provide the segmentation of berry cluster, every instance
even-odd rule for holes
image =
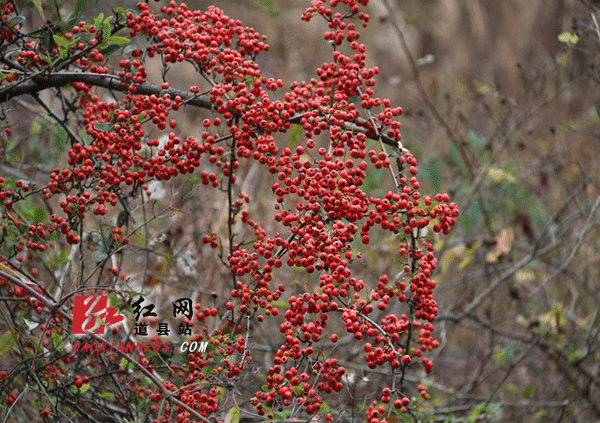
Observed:
[[[82,131],[89,143],[72,136],[66,168],[54,168],[46,185],[37,190],[19,181],[10,189],[0,180],[3,213],[2,236],[11,238],[18,253],[43,254],[51,234],[60,233],[70,244],[77,244],[87,215],[103,216],[139,191],[146,191],[149,180],[169,181],[178,175],[199,172],[202,183],[212,189],[229,191],[228,228],[238,221],[255,236],[251,244],[237,245],[231,232],[226,259],[233,280],[227,301],[217,307],[196,307],[193,323],[202,332],[193,339],[210,341],[209,354],[190,353],[159,388],[124,374],[128,394],[151,399],[150,411],[158,412],[165,397],[178,399],[179,405],[161,412],[160,421],[193,421],[190,408],[206,418],[219,412],[219,390],[237,380],[251,359],[250,326],[265,321],[265,315],[278,322],[282,340],[267,372],[267,386],[251,400],[258,414],[275,419],[275,409],[285,407],[310,415],[319,414],[327,396],[342,391],[346,370],[332,354],[340,336],[333,328],[340,325],[355,341],[364,343],[364,361],[369,369],[389,369],[390,383],[366,411],[368,422],[378,423],[394,412],[408,412],[408,387],[397,383],[417,360],[429,374],[433,363],[424,355],[439,345],[432,335],[437,311],[432,276],[437,264],[431,237],[422,237],[427,230],[447,235],[460,213],[445,193],[422,198],[419,188],[417,159],[399,144],[402,109],[373,95],[378,67],[369,67],[358,27],[366,28],[370,16],[362,10],[368,0],[313,0],[302,16],[305,21],[321,15],[328,27],[323,39],[334,47],[330,61],[320,65],[313,80],[292,82],[286,90],[283,81],[263,76],[254,58],[269,48],[264,37],[211,5],[204,14],[172,1],[156,15],[145,1],[116,18],[113,29],[127,28],[131,37],[146,37],[146,49],[133,48],[118,61],[118,70],[111,75],[123,96],[117,101],[108,101],[98,93],[93,81],[71,81],[81,112]],[[101,76],[113,72],[100,48],[113,33],[82,21],[63,36],[69,43],[45,53],[70,68]],[[273,233],[250,216],[248,195],[239,191],[236,179],[241,160],[255,162],[272,175],[275,204],[270,225],[282,230]],[[356,277],[356,267],[363,260],[360,249],[387,233],[399,241],[398,256],[404,270],[393,278],[383,274],[375,282]],[[178,92],[166,81],[152,94],[146,64],[155,56],[165,64],[186,63],[211,84],[204,94],[197,85]],[[200,137],[181,134],[173,115],[186,104],[199,104],[204,100],[217,116],[203,121]],[[46,223],[29,224],[16,205],[35,194],[58,199],[61,215],[53,214]],[[299,270],[313,287],[294,295],[278,276],[282,268]],[[15,59],[27,68],[42,69],[49,63],[40,59],[42,46],[28,42]],[[393,184],[383,195],[367,191],[365,183],[370,173],[379,169],[390,173]],[[282,147],[279,135],[299,126],[304,137],[294,147]],[[128,244],[127,232],[115,226],[108,237],[114,246]],[[202,240],[213,248],[228,248],[214,231]],[[57,376],[65,370],[57,365],[46,368],[47,379],[58,385]],[[140,363],[153,373],[158,371],[152,361],[140,353]],[[19,298],[18,289],[3,281],[2,289]],[[89,382],[78,376],[72,382],[77,389]],[[226,316],[227,330],[217,326],[219,316]],[[62,330],[58,321],[45,333]],[[40,314],[44,304],[32,302]],[[9,2],[3,2],[3,11],[9,14]],[[404,315],[394,312],[401,306],[406,308]],[[42,417],[49,417],[50,409],[42,409]],[[73,56],[65,62],[64,48]],[[424,399],[428,395],[421,386],[418,391]],[[324,412],[324,420],[332,421],[332,415]]]
[[[0,46],[11,42],[14,40],[15,36],[17,24],[10,24],[11,15],[13,15],[15,11],[14,6],[12,2],[4,1],[0,5],[0,16],[1,20],[0,29]]]

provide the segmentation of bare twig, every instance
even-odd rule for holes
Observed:
[[[383,0],[388,13],[392,18],[390,20],[396,34],[400,41],[401,47],[409,62],[417,88],[426,105],[434,117],[443,128],[452,142],[455,144],[465,164],[467,169],[470,174],[471,178],[475,177],[472,163],[463,143],[454,132],[443,117],[442,117],[433,103],[429,98],[424,88],[420,78],[420,73],[418,65],[410,51],[406,38],[394,15],[395,15],[393,8],[388,0]]]
[[[596,32],[600,41],[600,28],[595,15],[596,14],[592,13],[590,14],[593,20],[595,26]]]
[[[592,207],[585,223],[583,227],[579,233],[577,237],[576,242],[570,253],[568,257],[551,275],[547,276],[544,280],[536,289],[532,294],[535,295],[541,289],[545,286],[548,281],[554,278],[563,272],[567,268],[574,258],[576,253],[580,248],[583,241],[585,235],[589,229],[593,221],[594,216],[598,207],[600,204],[600,195],[596,200]]]
[[[210,421],[186,404],[171,396],[171,392],[165,388],[163,384],[153,373],[148,370],[140,363],[128,354],[119,350],[115,353],[128,361],[157,386],[169,401],[188,412],[205,423],[210,423]],[[38,292],[31,286],[18,278],[0,270],[0,277],[9,281],[25,290],[29,296],[33,297],[44,304],[44,306],[52,312],[58,314],[72,324],[72,317],[62,309],[59,305]],[[108,343],[104,338],[96,334],[89,334],[89,336],[99,342]]]

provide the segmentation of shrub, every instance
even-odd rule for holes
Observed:
[[[319,16],[325,23],[324,39],[334,50],[310,81],[286,83],[263,74],[255,58],[269,49],[265,37],[213,6],[201,13],[173,1],[162,7],[140,2],[135,10],[115,9],[112,16],[98,15],[92,22],[80,17],[86,2],[78,1],[69,19],[26,32],[24,19],[11,1],[2,1],[2,80],[0,99],[6,104],[31,97],[43,112],[23,137],[46,145],[50,153],[25,177],[1,177],[2,236],[0,274],[6,324],[0,343],[3,367],[0,388],[5,397],[5,413],[19,417],[30,414],[26,401],[38,408],[42,419],[57,421],[81,418],[117,421],[238,421],[242,416],[257,420],[293,420],[318,415],[326,422],[359,413],[371,423],[413,418],[419,401],[410,399],[417,394],[427,400],[427,391],[404,376],[420,367],[428,374],[433,366],[427,354],[439,345],[432,335],[438,310],[434,295],[434,239],[449,232],[460,212],[445,193],[423,197],[419,190],[417,158],[400,144],[400,108],[373,94],[378,67],[369,67],[359,32],[368,25],[367,0],[313,1],[301,17],[305,22]],[[225,202],[222,222],[217,215],[203,215],[204,228],[192,223],[173,231],[155,225],[168,219],[155,206],[168,204],[156,191],[166,186],[187,191],[188,197],[176,195],[167,208],[181,214],[179,203],[207,212],[194,196],[197,189]],[[187,236],[191,254],[207,262],[192,265],[193,274],[219,260],[225,271],[205,272],[184,289],[164,288],[169,268],[175,267],[174,245]],[[395,272],[380,273],[377,243],[394,243],[397,254],[384,259]],[[272,178],[269,192],[246,192],[243,187],[261,172]],[[204,117],[198,129],[178,123],[190,110]],[[192,72],[203,83],[185,88],[180,81]],[[208,342],[203,348],[181,352],[184,344]],[[15,137],[11,123],[5,121],[5,137]],[[51,129],[39,130],[39,118],[51,122]],[[375,389],[356,392],[362,380]],[[380,183],[372,176],[384,173],[387,179]],[[179,328],[167,336],[169,323]],[[46,179],[39,172],[47,165]]]

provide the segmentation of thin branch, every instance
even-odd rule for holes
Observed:
[[[488,286],[487,289],[482,292],[467,305],[460,314],[453,314],[438,316],[436,320],[447,320],[458,321],[471,314],[473,310],[505,281],[514,275],[517,271],[525,266],[539,256],[544,254],[553,248],[553,244],[541,249],[537,249],[533,251],[528,255],[516,263],[511,267],[505,271]]]
[[[141,373],[155,384],[161,391],[169,401],[188,412],[205,423],[210,423],[210,421],[186,404],[177,399],[172,397],[172,393],[164,387],[163,383],[152,373],[141,364],[128,354],[122,351],[115,351],[118,355],[125,359],[138,369]],[[66,319],[70,323],[72,323],[72,317],[62,309],[59,305],[38,292],[31,286],[18,278],[0,270],[0,277],[20,287],[26,291],[28,295],[43,303],[46,308],[50,310],[51,313],[55,313]],[[99,342],[110,343],[102,337],[95,334],[88,335]]]
[[[65,121],[59,117],[54,110],[43,101],[40,98],[36,93],[33,97],[55,121],[58,122],[72,139],[72,140],[81,144],[82,140],[76,135],[67,123],[65,118]]]
[[[64,86],[74,82],[80,82],[109,89],[122,91],[124,82],[119,77],[112,75],[104,75],[87,72],[62,71],[54,73],[38,75],[24,81],[20,80],[10,84],[0,89],[0,102],[5,102],[15,97],[28,94],[32,95],[49,88]],[[212,105],[209,94],[205,94],[198,96],[193,96],[190,92],[174,89],[163,90],[160,86],[146,85],[134,85],[137,94],[148,95],[166,93],[172,97],[179,96],[186,100],[188,104],[207,109],[211,109]]]
[[[585,235],[589,229],[593,221],[593,218],[600,203],[600,195],[596,200],[591,209],[583,228],[582,228],[577,237],[576,243],[568,257],[561,265],[559,268],[554,271],[551,275],[547,276],[541,284],[537,288],[533,293],[534,296],[539,290],[543,288],[548,281],[554,278],[562,273],[568,266],[574,258],[576,253],[580,248],[583,241]]]
[[[428,96],[421,81],[418,65],[410,51],[406,38],[395,17],[394,10],[388,0],[383,0],[386,8],[391,17],[390,21],[395,32],[400,41],[401,46],[408,60],[411,67],[416,86],[422,98],[434,117],[443,128],[452,142],[456,145],[469,173],[472,179],[475,177],[471,160],[467,153],[463,143],[459,139],[443,117],[442,117],[433,103]]]
[[[61,87],[76,82],[80,82],[95,86],[118,91],[125,91],[130,86],[115,75],[104,75],[87,72],[61,71],[49,74],[40,74],[16,81],[0,89],[0,103],[22,95],[34,95],[46,89]],[[136,94],[149,95],[169,94],[172,98],[178,96],[184,99],[185,104],[210,110],[214,110],[214,106],[211,102],[209,92],[194,95],[189,92],[172,88],[165,90],[159,86],[149,85],[133,85]],[[367,133],[367,129],[363,126],[367,123],[361,120],[354,123],[345,122],[344,129],[355,132]],[[398,142],[384,135],[374,137],[367,135],[371,139],[377,140],[381,139],[382,142],[391,146],[398,146]],[[288,123],[300,123],[305,113],[299,113],[289,118]]]
[[[591,16],[593,20],[595,26],[596,32],[600,41],[600,28],[594,13],[591,13]]]

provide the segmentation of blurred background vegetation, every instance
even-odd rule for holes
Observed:
[[[415,380],[428,386],[432,399],[420,409],[422,421],[460,421],[573,422],[600,421],[600,250],[599,246],[600,70],[600,15],[597,2],[581,0],[494,1],[484,0],[371,0],[371,25],[360,40],[367,45],[371,63],[380,67],[375,93],[404,108],[402,144],[418,157],[425,193],[448,192],[462,212],[458,229],[438,245],[437,298],[440,310],[435,335],[442,345],[435,352],[433,374]],[[269,52],[257,58],[265,76],[281,77],[286,82],[311,79],[315,68],[331,54],[321,37],[320,22],[306,24],[298,19],[309,1],[303,0],[190,0],[187,5],[202,9],[213,3],[268,36]],[[200,236],[186,237],[190,219],[193,234],[204,235],[208,229],[218,231],[226,222],[225,198],[209,201],[193,188],[194,179],[180,181],[170,194],[179,199],[177,217],[149,222],[156,239],[151,246],[158,252],[153,272],[144,283],[183,286],[186,280],[216,280],[227,271],[199,244]],[[273,207],[260,202],[261,193],[270,190],[270,179],[242,168],[241,184],[254,201],[254,213]],[[390,244],[381,243],[368,258],[378,271],[394,275],[398,270]],[[42,157],[33,139],[27,146],[16,144],[7,153],[4,168],[16,162],[15,156]],[[199,131],[203,116],[194,109],[178,127]],[[269,362],[269,336],[263,327],[253,340],[264,343],[265,365]],[[380,174],[372,174],[371,188],[389,189]],[[38,121],[38,127],[22,128],[40,137],[48,135]],[[226,287],[217,281],[214,286],[199,287],[206,294]],[[178,75],[184,85],[197,76]],[[362,364],[349,363],[358,375]],[[110,6],[99,1],[97,12]]]

